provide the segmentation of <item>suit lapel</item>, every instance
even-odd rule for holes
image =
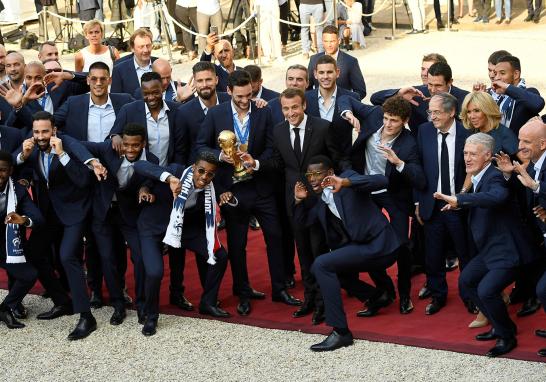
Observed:
[[[89,94],[85,94],[81,99],[81,103],[77,106],[76,112],[79,113],[81,120],[81,127],[80,127],[82,134],[81,136],[82,140],[87,140],[88,132],[88,121],[89,110],[90,96]],[[87,113],[83,112],[84,110],[88,111]]]
[[[247,150],[249,153],[253,149],[253,145],[255,138],[257,131],[256,133],[257,119],[260,117],[256,115],[257,108],[255,104],[251,104],[251,110],[248,125],[249,132],[247,145],[248,144]]]
[[[341,201],[342,197],[341,192],[338,192],[333,194],[333,198],[338,212],[343,223],[344,225],[346,221],[343,209],[342,200]]]
[[[431,156],[430,155],[431,162],[432,167],[433,165],[433,172],[436,185],[440,177],[439,171],[438,148],[438,131],[431,123],[430,136],[429,142],[430,148],[429,148]],[[425,152],[428,148],[424,148]]]
[[[284,121],[281,126],[278,127],[281,129],[281,136],[282,142],[281,142],[287,149],[291,158],[293,159],[294,163],[298,163],[298,168],[300,164],[299,164],[294,151],[293,147],[291,143],[290,134],[290,126],[288,122],[289,121]]]
[[[305,161],[305,159],[310,146],[312,141],[313,130],[311,121],[308,116],[305,129],[303,146],[302,155],[302,163],[300,163],[300,167]]]
[[[456,137],[455,148],[455,152],[454,173],[456,178],[457,176],[457,171],[460,167],[462,156],[457,154],[463,152],[465,140],[466,138],[463,133],[464,132],[464,128],[459,128],[459,125],[456,121]]]

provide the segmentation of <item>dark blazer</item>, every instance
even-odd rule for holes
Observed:
[[[279,98],[280,95],[281,94],[277,92],[266,88],[262,86],[262,90],[261,97],[259,98],[263,99],[268,102],[273,100]]]
[[[205,118],[205,115],[201,106],[199,98],[195,96],[195,98],[180,106],[177,114],[178,118],[177,123],[179,123],[179,128],[186,132],[186,137],[185,142],[187,145],[186,152],[188,153],[187,158],[186,165],[193,164],[197,156],[196,143],[199,131],[200,131],[202,122]],[[217,92],[217,97],[220,104],[232,100],[228,93]]]
[[[227,92],[228,84],[228,80],[229,74],[221,65],[215,64],[216,72],[218,79],[218,83],[215,89],[219,92]],[[213,62],[213,58],[212,54],[206,54],[204,50],[200,58],[200,61]],[[244,69],[239,67],[235,66],[235,69]]]
[[[539,91],[532,87],[523,89],[513,85],[509,85],[505,93],[516,101],[513,112],[512,118],[509,127],[517,136],[521,127],[531,118],[537,116],[541,112],[545,105],[545,101],[540,95]]]
[[[457,195],[457,200],[460,207],[469,209],[468,219],[470,230],[470,236],[477,251],[478,256],[482,256],[488,269],[503,269],[516,267],[519,263],[519,253],[529,251],[523,233],[522,226],[517,216],[507,183],[501,172],[491,165],[486,171],[475,189],[471,192]]]
[[[87,141],[88,137],[88,113],[90,98],[90,94],[85,94],[71,97],[54,113],[56,127],[60,130],[74,138],[81,141]],[[130,95],[121,93],[109,93],[110,98],[115,113],[117,116],[122,106],[135,100]]]
[[[167,112],[169,124],[169,146],[167,156],[167,162],[186,163],[187,151],[187,144],[185,144],[186,136],[186,131],[180,127],[182,117],[178,118],[177,111],[179,104],[167,101],[166,103],[169,108]],[[124,105],[116,116],[116,120],[109,135],[122,135],[124,127],[127,123],[136,123],[145,127],[147,126],[145,106],[145,102],[141,100],[137,100],[128,104]]]
[[[4,98],[0,97],[0,125],[6,125],[10,120],[10,116],[13,110],[12,106],[8,103],[6,102]],[[13,121],[10,122],[13,123]]]
[[[63,149],[71,158],[65,167],[60,162],[57,155],[53,157],[49,174],[49,182],[44,176],[40,164],[40,150],[36,147],[22,166],[34,169],[34,193],[37,204],[44,216],[47,216],[48,209],[52,208],[63,225],[68,226],[77,224],[84,221],[91,206],[90,192],[91,188],[91,174],[88,167],[78,160],[73,149],[79,145],[78,150],[86,150],[78,141],[66,135],[58,134],[63,143]],[[21,151],[22,147],[17,154]]]
[[[269,108],[258,109],[252,101],[249,127],[248,150],[252,157],[262,162],[270,158],[273,151],[273,127],[271,123],[271,112]],[[197,152],[204,150],[211,150],[218,159],[221,151],[217,139],[221,131],[226,130],[234,131],[232,116],[232,111],[231,102],[225,102],[209,110],[202,124],[197,140],[196,146]],[[214,179],[216,191],[219,194],[230,190],[233,183],[233,166],[227,163],[221,162]],[[252,181],[255,182],[257,194],[261,196],[267,196],[272,194],[273,190],[271,186],[271,181],[266,171],[259,170],[253,173],[253,177]]]
[[[344,119],[340,115],[341,111],[339,104],[340,97],[349,96],[359,100],[358,94],[340,87],[338,85],[334,109],[334,115],[331,123],[333,130],[333,139],[337,146],[337,152],[341,155],[347,153],[351,146],[352,126]],[[319,89],[308,90],[305,94],[306,100],[306,114],[321,118],[318,100]],[[347,162],[342,156],[337,158],[332,158],[338,167],[342,170],[346,168],[342,164]]]
[[[408,124],[414,136],[417,137],[418,133],[418,127],[422,124],[428,122],[428,117],[427,113],[428,107],[428,100],[425,101],[419,98],[414,98],[415,101],[419,103],[418,107],[412,104],[412,112]],[[401,89],[390,89],[373,93],[370,100],[373,105],[381,105],[389,98],[395,95]],[[459,120],[459,114],[462,109],[462,104],[466,95],[470,92],[451,85],[450,94],[457,98],[457,108],[455,116]],[[431,98],[427,85],[419,85],[414,87],[422,92],[427,98]]]
[[[360,100],[366,97],[366,87],[363,75],[358,63],[358,59],[338,49],[337,66],[340,70],[340,74],[336,82],[339,87],[358,93]],[[322,52],[311,56],[308,67],[309,81],[309,89],[313,88],[318,89],[319,87],[318,80],[315,79],[314,72],[318,58],[326,53]]]
[[[0,149],[8,152],[12,153],[16,151],[21,148],[22,143],[24,139],[24,137],[21,130],[6,126],[0,125]]]
[[[351,187],[345,188],[334,194],[335,203],[351,242],[366,244],[371,242],[380,234],[385,231],[389,236],[386,242],[393,247],[392,251],[398,247],[398,240],[387,219],[370,197],[370,192],[386,188],[388,184],[387,178],[382,175],[361,175],[349,170],[342,173],[339,177],[348,178],[351,182]],[[329,228],[326,215],[327,204],[321,200],[321,196],[312,194],[301,203],[295,205],[294,212],[294,218],[297,223],[309,226],[318,221],[326,233]],[[387,251],[385,255],[391,252]]]
[[[297,161],[290,138],[290,124],[286,121],[282,122],[273,128],[274,150],[272,158],[260,165],[266,170],[270,166],[274,166],[277,171],[284,171],[285,185],[285,191],[288,214],[292,213],[291,205],[294,199],[294,185],[299,181],[306,183],[305,173],[309,164],[309,160],[316,155],[325,155],[331,158],[339,155],[335,153],[336,147],[333,142],[333,138],[330,125],[328,121],[311,116],[307,116],[303,145],[301,162]]]
[[[393,143],[392,149],[400,159],[405,162],[402,172],[397,171],[395,167],[388,161],[386,162],[385,175],[389,180],[388,192],[399,210],[412,214],[414,209],[413,189],[422,190],[425,186],[426,182],[415,139],[407,129],[403,128],[399,135]],[[375,106],[369,106],[355,101],[349,97],[343,97],[346,99],[340,101],[340,105],[344,106],[347,101],[353,103],[350,109],[353,113],[361,122],[361,131],[351,150],[351,168],[361,174],[364,174],[366,166],[366,158],[365,153],[367,140],[383,126],[382,115],[378,113],[381,109]],[[361,116],[368,117],[363,119]]]
[[[136,71],[134,63],[134,54],[129,58],[125,58],[115,64],[112,71],[112,82],[110,91],[113,93],[124,93],[132,95],[138,87],[140,89],[140,83]],[[151,57],[152,64],[158,57]]]
[[[272,122],[274,126],[275,126],[284,121],[286,119],[285,118],[282,112],[282,107],[280,103],[280,99],[276,98],[268,102],[268,107],[270,108],[272,116]]]
[[[435,202],[433,195],[437,190],[440,173],[438,154],[438,145],[437,141],[438,131],[431,122],[427,122],[419,127],[419,132],[417,141],[420,159],[423,166],[426,182],[426,187],[421,190],[415,190],[416,199],[419,203],[419,214],[423,220],[428,220],[432,215]],[[466,170],[463,156],[463,152],[465,141],[469,133],[458,120],[456,123],[455,154],[454,170],[455,180],[455,192],[461,190],[466,176]]]

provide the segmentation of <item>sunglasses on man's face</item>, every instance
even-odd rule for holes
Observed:
[[[199,168],[198,167],[197,172],[200,176],[206,175],[207,178],[210,179],[214,177],[215,175],[215,173],[211,172],[208,171],[203,168]]]
[[[60,68],[56,68],[52,69],[46,69],[46,74],[48,74],[54,72],[62,72],[62,69]]]

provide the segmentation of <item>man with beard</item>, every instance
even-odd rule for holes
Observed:
[[[234,52],[231,43],[226,39],[219,40],[217,34],[212,33],[207,36],[207,46],[203,52],[200,59],[202,61],[212,62],[213,55],[220,63],[220,65],[215,65],[216,73],[218,77],[218,82],[216,86],[216,90],[222,92],[227,92],[229,75],[234,71],[241,68],[237,67],[234,63]]]
[[[25,140],[21,150],[16,157],[18,165],[24,165],[35,170],[35,186],[34,193],[38,206],[45,218],[46,224],[35,236],[30,248],[37,253],[51,245],[56,238],[61,238],[60,251],[60,259],[67,276],[72,298],[72,309],[68,306],[56,306],[47,314],[47,318],[53,318],[72,313],[80,313],[80,318],[76,327],[68,336],[68,340],[78,340],[86,337],[97,328],[96,321],[91,313],[83,266],[78,255],[78,247],[83,235],[84,223],[91,205],[90,192],[90,179],[89,169],[82,163],[73,158],[72,147],[79,146],[78,150],[86,150],[76,141],[67,136],[57,136],[53,115],[47,112],[41,111],[33,115],[32,137]]]

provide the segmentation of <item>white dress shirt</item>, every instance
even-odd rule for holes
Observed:
[[[107,102],[102,105],[95,105],[90,95],[88,118],[88,123],[87,140],[91,142],[103,142],[108,137],[116,117],[112,102],[109,96]]]
[[[155,121],[146,103],[145,108],[147,124],[149,151],[158,157],[160,166],[167,166],[167,157],[169,146],[170,133],[169,126],[169,121],[167,113],[170,109],[164,101],[163,106],[159,113],[157,121]]]
[[[449,165],[450,189],[451,195],[456,195],[455,186],[455,153],[456,131],[456,124],[455,119],[447,133],[449,133],[446,138],[446,144],[448,149]],[[442,193],[441,182],[441,157],[442,135],[438,129],[437,134],[437,139],[438,161],[438,175],[437,192]]]
[[[149,63],[143,67],[139,66],[139,65],[136,60],[136,58],[133,59],[135,68],[137,75],[138,81],[139,79],[139,83],[141,86],[141,78],[143,74],[148,72],[152,72],[152,65],[151,58]]]
[[[332,190],[332,187],[328,187],[323,189],[323,192],[321,198],[328,206],[330,210],[337,218],[341,219],[340,215],[335,204],[334,198],[334,194]]]
[[[320,92],[320,89],[316,90],[318,91],[318,96],[319,110],[321,118],[324,119],[329,120],[327,121],[332,122],[334,115],[335,109],[335,105],[337,94],[337,85],[336,88],[331,97],[330,101],[330,105],[326,108],[324,100],[325,101]]]
[[[491,163],[489,163],[476,175],[471,176],[471,181],[473,185],[473,189],[475,193],[476,191],[476,189],[483,176],[487,170],[491,165]]]
[[[199,101],[204,114],[206,116],[209,109],[204,103],[200,97],[198,96]],[[216,105],[219,105],[219,98],[216,94]]]

